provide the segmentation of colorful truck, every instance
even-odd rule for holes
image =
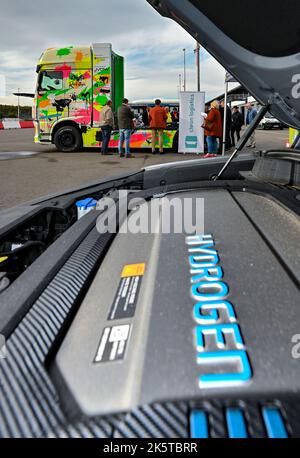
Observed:
[[[74,152],[82,147],[98,146],[101,135],[100,122],[102,109],[109,99],[113,101],[113,109],[116,110],[121,105],[124,94],[124,59],[112,51],[111,44],[97,44],[89,46],[72,46],[64,48],[50,48],[43,53],[39,61],[37,68],[38,77],[34,105],[35,133],[35,143],[54,143],[59,151]]]
[[[78,150],[84,147],[101,147],[102,138],[100,124],[102,108],[110,98],[113,102],[113,109],[116,114],[124,96],[124,59],[112,51],[112,44],[97,44],[89,46],[72,46],[64,48],[50,48],[43,53],[38,63],[37,70],[38,75],[34,103],[35,135],[35,142],[45,144],[54,143],[59,151],[70,152]],[[148,125],[141,126],[137,124],[131,136],[131,148],[142,149],[150,147],[152,135]],[[168,125],[164,135],[164,148],[178,151],[178,125]],[[119,133],[117,129],[112,134],[110,148],[117,148],[119,139]],[[135,112],[137,107],[133,106]]]

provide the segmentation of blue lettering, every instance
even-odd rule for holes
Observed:
[[[197,325],[195,332],[198,364],[201,368],[201,374],[199,378],[199,388],[208,388],[240,385],[250,380],[252,376],[252,371],[233,305],[225,299],[229,293],[229,286],[221,280],[225,277],[222,267],[218,265],[220,261],[212,235],[201,235],[186,238],[186,242],[189,247],[189,260],[191,277],[191,294],[193,299],[197,301],[193,309],[193,317]],[[215,351],[210,350],[215,347]]]
[[[189,258],[189,262],[192,269],[199,269],[207,267],[215,267],[220,262],[219,258],[217,254],[213,254],[215,255],[203,256],[190,256]]]
[[[192,283],[195,283],[203,281],[209,281],[216,282],[222,279],[223,277],[223,271],[221,267],[217,266],[216,267],[206,268],[199,269],[196,276],[192,277]]]
[[[214,242],[213,237],[212,235],[195,235],[197,236],[193,236],[187,237],[186,242],[189,245],[196,245],[207,244],[209,241],[210,246],[214,246]]]
[[[199,376],[199,385],[201,389],[206,388],[214,388],[226,386],[236,386],[250,381],[252,374],[250,363],[246,351],[242,350],[238,351],[217,352],[207,353],[198,354],[198,363],[201,367],[203,371],[205,369],[211,371],[211,373],[206,373]],[[220,370],[222,368],[224,373],[212,373],[211,368],[217,364]],[[236,372],[228,372],[227,366],[231,370],[234,363],[237,368]]]
[[[200,325],[208,325],[217,324],[221,319],[223,323],[232,323],[236,322],[236,315],[232,305],[226,301],[217,301],[219,302],[207,303],[197,303],[194,307],[194,318],[196,322]]]
[[[229,294],[229,289],[227,285],[223,282],[200,282],[192,286],[191,291],[192,296],[194,300],[199,301],[217,301],[225,298]]]
[[[207,244],[199,247],[191,248],[189,249],[189,253],[201,253],[210,255],[214,255],[217,254],[216,250],[214,249],[209,249],[209,247],[215,246],[212,244]]]
[[[224,349],[226,345],[225,336],[231,334],[234,339],[235,345],[236,345],[235,349],[244,349],[244,343],[240,331],[238,324],[220,324],[213,326],[196,326],[196,341],[197,351],[200,352],[205,351],[205,337],[210,335],[214,336],[215,342],[215,346],[221,349]]]

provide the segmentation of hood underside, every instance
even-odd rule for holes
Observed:
[[[237,0],[217,0],[210,2],[203,0],[146,0],[161,14],[171,18],[177,22],[191,34],[205,48],[263,105],[270,105],[270,111],[281,121],[296,128],[300,129],[300,72],[299,68],[300,56],[300,5],[298,0],[289,0],[289,2],[275,2],[271,0],[244,2]]]

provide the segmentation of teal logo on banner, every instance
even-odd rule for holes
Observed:
[[[198,145],[198,140],[197,136],[186,136],[185,141],[185,147],[189,149],[197,149]]]

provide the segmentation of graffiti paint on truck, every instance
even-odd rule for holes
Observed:
[[[102,108],[112,96],[112,71],[111,67],[112,53],[110,45],[99,45],[95,48],[86,46],[79,47],[71,46],[64,48],[49,48],[42,55],[38,63],[39,72],[35,103],[35,120],[37,118],[36,141],[44,140],[51,140],[51,133],[55,125],[62,120],[72,120],[80,126],[88,126],[99,127],[101,112]]]
[[[55,135],[59,127],[67,124],[78,126],[82,136],[82,146],[87,147],[101,147],[101,133],[100,122],[102,109],[109,99],[113,101],[113,108],[115,112],[121,104],[124,96],[124,61],[122,57],[114,53],[110,44],[100,44],[88,46],[71,46],[60,48],[49,48],[42,55],[38,63],[38,78],[34,105],[35,133],[35,142],[52,143],[55,139]],[[133,133],[131,139],[131,147],[135,149],[151,148],[152,134],[150,129],[138,127]],[[164,132],[163,143],[165,149],[172,149],[177,143],[178,132],[170,127]],[[110,148],[118,148],[119,133],[115,130],[110,143]]]
[[[131,148],[136,149],[140,149],[151,148],[152,138],[152,131],[149,129],[141,129],[133,131],[131,136],[130,143]],[[92,128],[88,128],[86,132],[83,135],[83,143],[85,147],[100,147],[102,143],[97,140],[97,134],[99,129]],[[172,149],[175,145],[176,141],[175,138],[178,130],[165,130],[163,137],[163,145],[165,149]],[[115,131],[112,135],[109,145],[110,148],[114,149],[118,148],[119,140],[119,132]],[[158,148],[158,142],[157,145]]]

